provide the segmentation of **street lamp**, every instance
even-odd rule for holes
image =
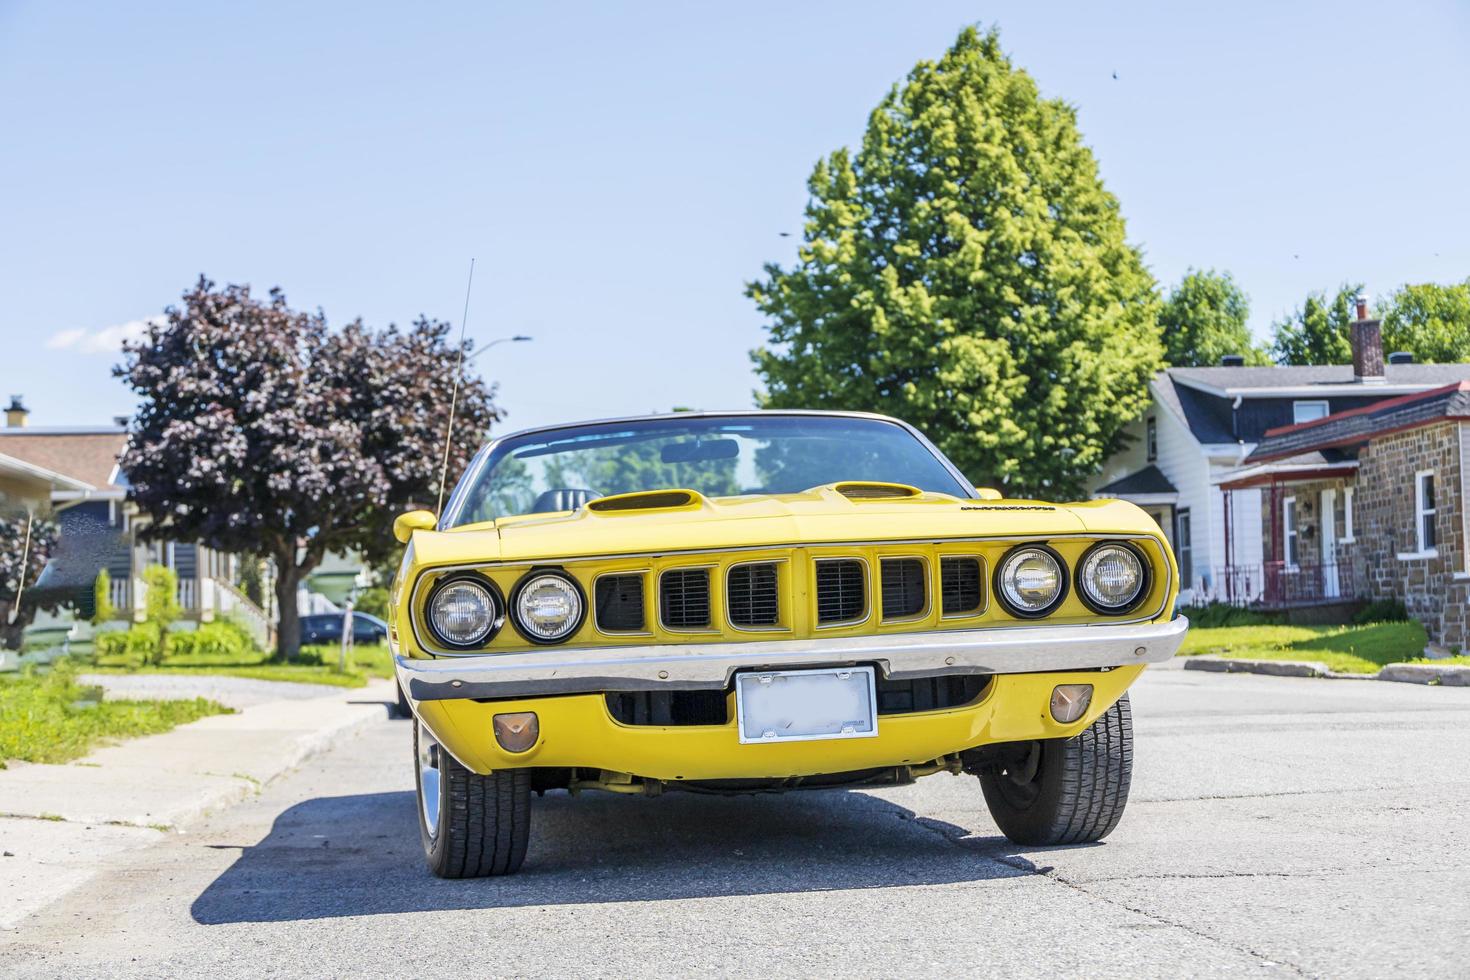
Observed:
[[[509,337],[499,338],[488,342],[473,351],[465,357],[465,363],[467,363],[488,349],[498,344],[509,342],[528,342],[533,340],[532,337],[524,335],[517,335]]]

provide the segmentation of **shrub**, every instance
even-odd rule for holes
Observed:
[[[1208,604],[1181,607],[1179,611],[1189,618],[1191,626],[1197,628],[1213,628],[1258,625],[1274,625],[1282,622],[1282,617],[1277,614],[1242,608],[1219,602],[1213,602]]]
[[[195,657],[216,659],[243,658],[260,654],[252,637],[244,629],[232,622],[217,621],[203,624],[193,631],[173,634],[169,641],[169,656],[181,658]]]
[[[383,619],[388,620],[389,590],[381,587],[370,587],[359,592],[354,601],[354,608],[358,611]]]
[[[124,668],[135,669],[151,662],[160,647],[160,640],[157,630],[152,624],[145,623],[136,625],[125,631],[108,631],[97,634],[94,639],[94,657],[98,659],[120,659]]]
[[[110,576],[106,569],[101,569],[98,573],[94,582],[94,602],[91,622],[94,626],[102,624],[112,619],[117,615],[117,611],[111,602],[111,581]]]
[[[1363,624],[1381,622],[1396,622],[1407,621],[1409,617],[1403,603],[1396,599],[1382,599],[1371,602],[1353,615],[1352,620],[1354,624]]]

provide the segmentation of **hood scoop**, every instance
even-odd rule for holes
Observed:
[[[843,496],[854,501],[908,499],[919,497],[922,493],[918,488],[904,484],[873,482],[842,482],[834,485],[834,489]]]
[[[689,509],[699,507],[702,496],[693,490],[658,490],[635,492],[604,497],[589,502],[586,506],[587,510],[598,513],[616,513],[658,510]]]

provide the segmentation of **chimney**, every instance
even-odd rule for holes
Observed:
[[[1226,354],[1221,356],[1219,365],[1223,367],[1243,367],[1245,363],[1244,355],[1238,354]]]
[[[23,404],[20,395],[12,395],[11,401],[5,410],[6,420],[6,426],[10,428],[24,428],[27,424],[29,411]]]
[[[1388,364],[1392,365],[1403,364],[1411,364],[1415,363],[1414,356],[1411,352],[1398,351],[1400,352],[1393,352],[1388,355]]]
[[[127,429],[131,420],[129,416],[124,416],[121,415],[112,417],[115,426],[120,429]]]
[[[1355,381],[1362,383],[1382,383],[1385,379],[1384,356],[1380,320],[1368,319],[1368,301],[1365,293],[1360,293],[1355,297],[1356,319],[1351,325],[1351,342]]]

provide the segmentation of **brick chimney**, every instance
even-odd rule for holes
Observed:
[[[12,395],[11,401],[5,410],[6,426],[10,428],[22,428],[26,426],[29,414],[29,410],[23,405],[20,395]]]
[[[1356,318],[1351,325],[1351,342],[1355,381],[1362,383],[1381,383],[1385,381],[1385,365],[1380,320],[1368,318],[1368,302],[1366,294],[1360,293],[1355,298]]]

